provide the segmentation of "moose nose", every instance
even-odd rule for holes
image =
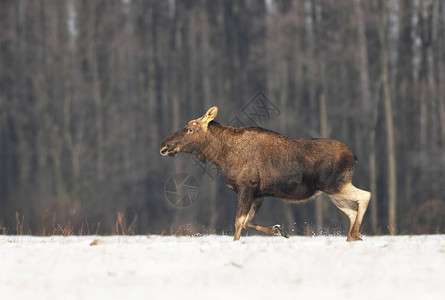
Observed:
[[[162,156],[166,156],[168,151],[168,147],[166,146],[162,148],[161,147],[160,153]]]

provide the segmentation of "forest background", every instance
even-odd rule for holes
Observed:
[[[164,138],[215,105],[219,107],[218,122],[235,126],[259,125],[293,137],[327,137],[340,140],[352,148],[359,159],[353,180],[355,185],[374,194],[362,227],[365,234],[389,234],[444,233],[445,226],[445,2],[438,0],[302,0],[298,1],[280,0],[211,1],[197,0],[140,1],[76,0],[5,0],[0,2],[0,227],[3,233],[57,234],[114,233],[161,234],[232,233],[237,204],[236,194],[227,189],[217,168],[184,155],[171,159],[159,156],[159,145]],[[346,218],[329,200],[321,198],[298,206],[271,199],[266,200],[256,219],[263,224],[280,223],[295,234],[344,233]],[[172,180],[189,175],[193,180],[185,190],[171,185]],[[174,191],[188,197],[192,205],[179,205],[170,198]]]

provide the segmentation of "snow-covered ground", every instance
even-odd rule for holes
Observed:
[[[445,299],[445,235],[428,236],[364,237],[364,242],[346,243],[344,237],[293,237],[289,238],[253,236],[242,237],[240,242],[233,242],[231,236],[177,237],[158,236],[112,237],[48,237],[0,236],[0,299],[223,299],[405,299]],[[98,245],[90,245],[95,240]]]

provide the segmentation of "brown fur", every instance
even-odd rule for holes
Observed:
[[[201,118],[190,121],[188,125],[165,139],[161,145],[161,155],[175,156],[179,152],[190,153],[202,161],[208,161],[220,167],[227,186],[238,194],[238,209],[235,225],[235,240],[239,239],[242,228],[250,228],[272,234],[280,234],[287,237],[287,233],[278,226],[266,227],[249,223],[260,207],[264,196],[273,196],[289,202],[297,202],[309,200],[322,192],[330,196],[333,203],[349,217],[351,223],[347,241],[360,240],[359,229],[370,198],[370,193],[356,188],[352,185],[351,181],[356,159],[355,155],[349,147],[335,140],[327,139],[300,139],[290,138],[270,130],[258,127],[235,128],[222,125],[213,121],[217,114],[218,109],[214,106]]]

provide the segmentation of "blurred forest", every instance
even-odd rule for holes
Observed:
[[[175,159],[160,157],[159,148],[162,140],[215,105],[219,107],[218,122],[225,124],[235,120],[250,126],[243,109],[260,90],[280,112],[258,124],[293,137],[327,137],[337,139],[349,145],[359,157],[353,184],[374,193],[361,230],[367,234],[445,233],[445,2],[440,0],[244,0],[170,0],[166,1],[124,0],[2,0],[0,4],[0,226],[3,233],[30,233],[40,235],[59,233],[117,233],[127,222],[127,233],[156,234],[233,233],[237,198],[227,187],[215,166],[198,164],[190,155],[180,154]],[[281,223],[293,234],[344,233],[348,219],[331,202],[322,197],[299,206],[268,198],[255,219],[266,226]],[[193,205],[183,208],[172,206],[166,199],[166,182],[176,173],[192,174],[199,182],[199,197]]]

